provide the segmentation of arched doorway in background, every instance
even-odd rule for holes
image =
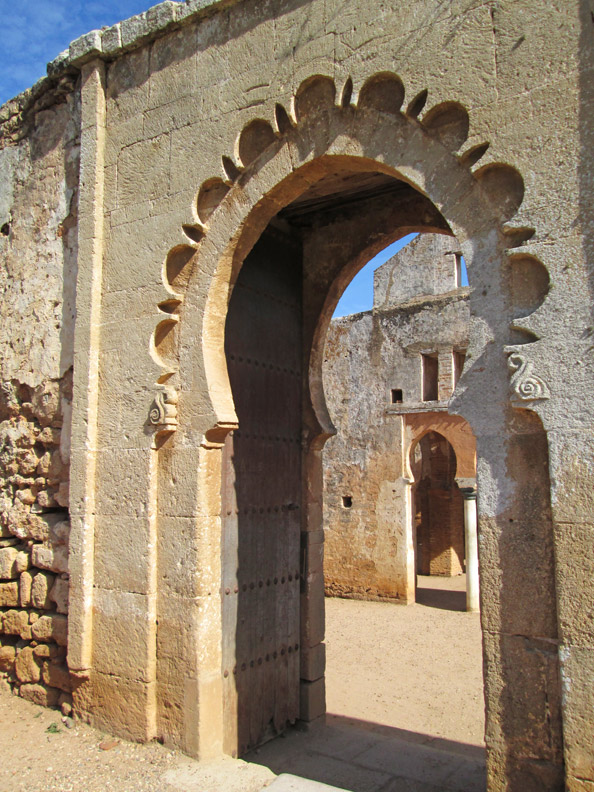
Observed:
[[[456,453],[446,438],[434,431],[430,431],[418,441],[411,453],[411,467],[415,482],[413,497],[414,505],[415,566],[416,574],[429,575],[454,576],[463,573],[465,565],[463,498],[456,483]]]

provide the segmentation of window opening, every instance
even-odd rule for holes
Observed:
[[[458,289],[462,284],[462,261],[463,261],[461,253],[455,253],[455,285]]]
[[[466,357],[466,351],[465,350],[461,351],[453,351],[454,375],[454,388],[455,388],[460,377],[463,369]]]
[[[351,508],[353,504],[353,501],[352,496],[342,496],[342,502],[343,508]]]
[[[436,354],[422,354],[422,401],[438,401],[438,359]]]
[[[403,393],[402,389],[391,389],[391,404],[401,404],[403,401]]]

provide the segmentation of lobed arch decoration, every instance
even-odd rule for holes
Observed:
[[[474,437],[468,424],[462,425],[458,423],[451,425],[443,422],[437,423],[428,422],[421,427],[409,427],[410,436],[407,440],[407,445],[404,450],[404,475],[409,481],[413,481],[412,462],[415,450],[422,438],[431,433],[437,434],[445,439],[451,445],[456,457],[456,479],[473,479],[476,475],[476,451],[474,447]]]
[[[511,377],[510,396],[518,406],[529,407],[550,395],[545,383],[532,384],[536,376],[526,355],[526,344],[539,339],[538,322],[531,318],[548,292],[548,273],[540,261],[522,249],[535,230],[510,223],[519,210],[524,194],[523,179],[517,170],[507,163],[479,164],[490,145],[486,142],[463,149],[469,133],[469,113],[457,102],[442,102],[423,113],[429,93],[424,90],[404,105],[405,87],[397,74],[382,72],[370,76],[357,92],[349,77],[338,94],[332,78],[316,74],[300,84],[288,109],[277,103],[273,119],[255,118],[240,131],[232,155],[221,155],[221,173],[204,181],[197,193],[188,222],[181,226],[181,242],[169,251],[162,268],[164,295],[158,306],[158,322],[150,343],[150,353],[160,371],[156,384],[157,394],[148,419],[155,431],[156,448],[178,428],[178,393],[191,412],[199,407],[191,404],[192,381],[198,371],[205,373],[210,394],[211,426],[205,433],[205,441],[218,443],[237,422],[224,361],[224,318],[231,290],[243,260],[271,219],[280,211],[325,176],[338,170],[382,173],[407,183],[434,205],[447,225],[405,229],[438,231],[458,237],[473,280],[487,286],[502,268],[537,274],[538,285],[530,290],[530,312],[510,312],[510,345],[506,347]],[[311,383],[320,383],[323,341],[333,306],[355,272],[351,270],[341,286],[332,290],[323,314],[328,321],[316,328],[310,367]],[[315,410],[324,433],[333,431],[321,392],[312,394]],[[200,332],[190,326],[192,317],[203,316]],[[202,338],[202,346],[187,342],[188,334]],[[474,298],[474,311],[480,313],[483,300]],[[205,295],[204,281],[210,284]]]

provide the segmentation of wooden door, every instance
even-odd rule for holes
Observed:
[[[302,269],[300,244],[268,229],[246,259],[232,294],[227,318],[225,347],[229,376],[240,428],[227,438],[224,454],[223,499],[223,672],[225,712],[225,752],[239,756],[278,733],[298,717],[299,671],[299,558],[301,515],[301,455],[302,389],[301,316]]]

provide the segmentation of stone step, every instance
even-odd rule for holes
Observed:
[[[281,774],[268,786],[261,792],[346,792],[343,789],[296,776],[289,774]]]

